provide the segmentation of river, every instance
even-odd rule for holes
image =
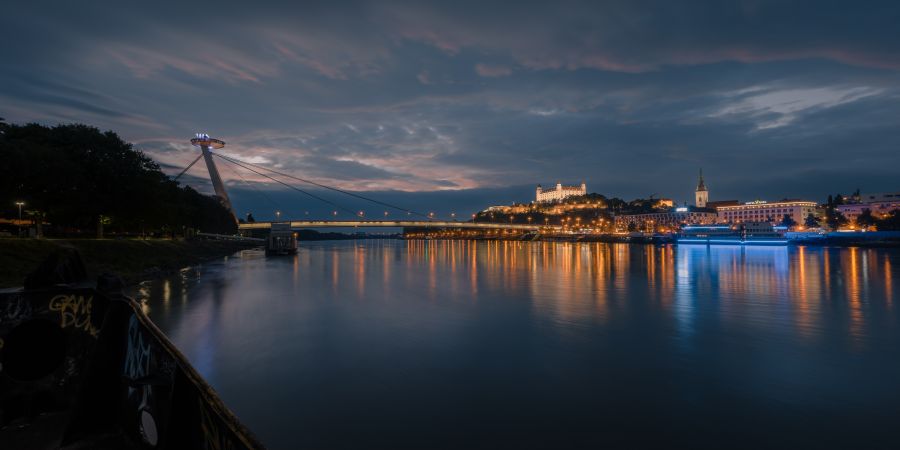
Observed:
[[[900,448],[900,250],[800,247],[663,246],[592,243],[361,240],[301,243],[297,257],[266,257],[261,251],[247,251],[142,285],[132,294],[250,429],[271,449],[316,448],[854,448]]]

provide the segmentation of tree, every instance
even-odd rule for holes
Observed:
[[[792,228],[797,225],[797,222],[788,214],[784,214],[784,215],[780,223],[783,226],[787,227],[788,229]]]
[[[834,199],[834,205],[836,206],[845,204],[846,202],[842,194],[837,194]]]
[[[833,208],[828,208],[830,209],[826,209],[826,223],[830,229],[837,229],[847,224],[848,221],[844,215],[839,211]]]
[[[810,228],[818,228],[820,225],[821,221],[818,217],[811,213],[805,218],[804,223],[805,227]]]
[[[97,239],[103,239],[104,235],[104,225],[108,225],[112,222],[112,218],[108,216],[103,215],[99,215],[97,221]]]
[[[895,210],[880,220],[877,221],[877,226],[879,231],[900,231],[900,210]]]
[[[51,230],[68,233],[100,232],[101,216],[115,217],[106,232],[135,232],[146,227],[150,230],[194,228],[217,233],[235,233],[236,223],[230,213],[216,198],[200,194],[189,187],[180,186],[161,171],[158,164],[111,131],[104,132],[85,125],[65,125],[47,127],[35,124],[17,125],[0,124],[0,203],[8,204],[21,200],[46,215],[46,221],[52,224]]]
[[[865,229],[876,225],[878,221],[872,214],[871,209],[865,208],[861,213],[856,219],[856,224],[860,227]]]

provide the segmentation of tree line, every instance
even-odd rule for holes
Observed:
[[[189,230],[231,234],[236,232],[236,224],[231,214],[215,197],[202,194],[187,186],[181,186],[162,172],[158,164],[112,131],[102,132],[94,127],[78,124],[49,127],[36,124],[17,125],[4,123],[0,118],[0,200],[3,217],[18,217],[16,202],[25,202],[24,214],[38,224],[49,224],[48,233],[63,236],[91,235],[102,232],[132,235],[174,235]]]

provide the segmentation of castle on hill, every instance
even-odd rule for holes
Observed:
[[[586,185],[583,181],[580,186],[563,186],[559,181],[556,185],[555,189],[544,190],[540,184],[536,187],[536,203],[549,202],[559,200],[572,196],[577,196],[586,195],[587,192]]]

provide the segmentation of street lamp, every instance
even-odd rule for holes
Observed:
[[[25,204],[26,203],[22,201],[18,201],[14,203],[18,206],[18,210],[19,220],[22,220],[22,208]]]
[[[276,210],[275,215],[276,213],[276,220],[280,220],[281,212],[281,211]]]

